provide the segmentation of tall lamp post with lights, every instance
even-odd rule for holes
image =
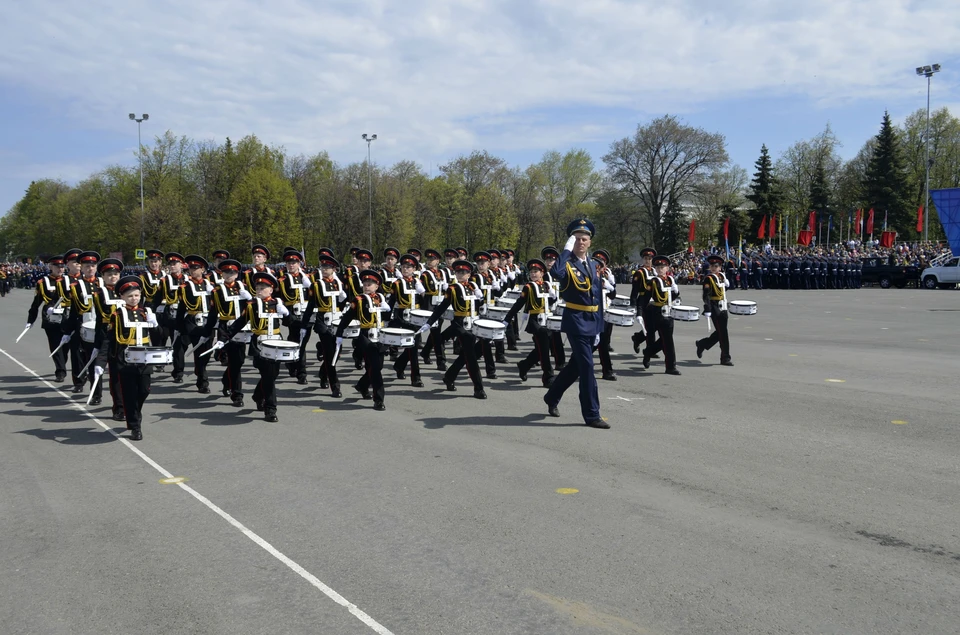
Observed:
[[[362,133],[362,139],[367,143],[368,149],[368,160],[367,164],[368,178],[368,203],[369,225],[369,248],[372,252],[374,248],[372,238],[372,175],[371,152],[371,143],[377,139],[377,134],[368,135],[367,133]]]
[[[930,114],[930,99],[931,79],[933,75],[941,70],[941,64],[933,64],[915,68],[918,76],[923,76],[927,78],[927,98],[925,142],[925,188],[924,211],[924,241],[928,241],[929,197],[929,188],[931,160],[929,156]]]
[[[149,115],[145,113],[138,119],[134,113],[129,113],[129,119],[135,121],[138,125],[138,154],[140,177],[140,194],[141,212],[140,235],[140,247],[144,249],[144,198],[143,177],[142,154],[141,127],[141,123],[149,119]]]

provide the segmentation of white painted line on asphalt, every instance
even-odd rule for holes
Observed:
[[[254,542],[331,599],[345,608],[378,635],[394,635],[389,630],[295,562],[211,501],[183,482],[176,482],[178,486],[225,520]],[[148,464],[168,479],[175,479],[174,475],[166,470],[126,439],[118,435],[113,429],[102,422],[82,405],[76,402],[66,393],[12,356],[4,349],[0,348],[0,352],[28,373],[63,397],[74,407],[109,433]]]

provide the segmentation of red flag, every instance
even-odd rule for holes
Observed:
[[[727,217],[724,222],[723,231],[724,240],[727,241],[729,240],[729,217]]]
[[[768,235],[771,239],[775,236],[777,232],[776,227],[776,214],[770,216]]]
[[[765,239],[766,235],[767,216],[765,215],[759,227],[758,231],[758,235],[757,235],[759,239]]]
[[[858,235],[861,233],[862,225],[862,209],[858,209],[856,213],[855,222],[854,220],[855,226],[854,233]]]
[[[688,242],[693,244],[695,237],[695,220],[691,220],[689,228],[688,237]]]
[[[811,211],[809,215],[808,225],[807,229],[813,231],[816,227],[816,211]]]
[[[917,214],[917,218],[916,231],[919,233],[923,231],[923,222],[924,206],[919,206]]]
[[[866,226],[865,233],[872,234],[874,230],[874,210],[875,209],[871,208],[868,214]]]
[[[797,244],[805,246],[809,246],[811,244],[813,233],[811,230],[801,230],[798,235]]]
[[[894,244],[896,236],[896,231],[883,231],[881,237],[880,242],[880,246],[886,248],[892,248]]]

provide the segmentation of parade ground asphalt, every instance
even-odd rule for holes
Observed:
[[[314,376],[305,387],[284,375],[278,386],[280,423],[265,423],[249,399],[257,373],[247,369],[247,408],[236,410],[218,393],[220,368],[210,365],[212,395],[198,395],[189,374],[180,386],[157,374],[144,409],[144,441],[130,442],[124,426],[110,420],[109,395],[97,409],[56,383],[39,324],[16,345],[32,294],[18,290],[0,300],[0,470],[0,632],[7,634],[163,633],[481,634],[960,633],[960,291],[862,289],[843,291],[733,291],[730,297],[758,301],[758,314],[729,320],[734,368],[720,366],[718,346],[697,360],[693,341],[708,334],[705,320],[675,325],[680,376],[665,375],[662,358],[645,371],[629,343],[630,329],[617,327],[613,343],[617,382],[599,381],[602,412],[613,428],[601,431],[582,426],[575,385],[560,404],[561,418],[547,417],[537,370],[520,383],[513,353],[487,388],[488,400],[475,400],[464,372],[457,392],[446,392],[434,366],[424,370],[424,389],[396,379],[386,362],[386,412],[376,412],[351,389],[358,376],[347,355],[341,363],[344,398],[334,400]],[[700,305],[698,288],[682,288],[687,305]]]

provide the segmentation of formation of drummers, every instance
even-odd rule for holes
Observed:
[[[74,393],[89,391],[88,405],[101,405],[104,383],[110,395],[113,420],[125,421],[134,441],[142,439],[142,409],[153,373],[169,370],[174,383],[183,383],[187,356],[191,354],[198,392],[211,393],[207,367],[212,359],[222,367],[221,391],[234,407],[244,407],[244,366],[248,356],[259,377],[251,399],[267,421],[278,422],[276,384],[283,368],[302,385],[308,382],[307,349],[314,336],[320,386],[342,397],[337,365],[346,352],[362,375],[353,388],[377,410],[385,410],[383,366],[387,356],[398,379],[409,377],[412,387],[423,387],[421,368],[434,362],[448,391],[454,391],[464,366],[476,398],[485,400],[484,379],[497,379],[497,364],[507,364],[505,350],[516,351],[521,327],[533,338],[533,348],[515,365],[522,381],[538,366],[543,387],[549,387],[566,358],[560,326],[565,305],[553,269],[561,253],[548,246],[521,271],[512,250],[469,252],[462,248],[415,250],[385,249],[379,270],[373,267],[374,253],[364,248],[350,248],[350,264],[342,265],[328,248],[319,249],[317,269],[307,272],[303,253],[289,246],[282,252],[283,267],[277,272],[267,265],[272,254],[263,244],[252,246],[252,266],[246,268],[223,249],[214,252],[212,264],[201,256],[147,250],[147,270],[139,275],[124,275],[122,261],[75,248],[48,260],[50,274],[39,280],[21,339],[40,317],[55,366],[56,382],[66,381],[68,360]],[[630,296],[618,295],[605,249],[592,253],[604,291],[604,330],[597,344],[603,379],[615,382],[610,343],[614,327],[639,327],[631,339],[646,368],[662,351],[666,373],[677,375],[673,322],[699,320],[700,309],[683,305],[667,259],[651,249],[642,250],[643,264],[635,272]],[[696,342],[698,357],[719,342],[722,364],[731,365],[726,313],[755,314],[755,302],[727,302],[722,257],[709,258],[710,274],[703,283],[703,315],[712,322],[711,335]],[[448,364],[447,345],[452,345],[454,360]]]

